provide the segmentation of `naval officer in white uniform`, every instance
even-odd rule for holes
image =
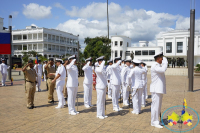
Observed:
[[[129,58],[124,61],[125,63],[124,67],[122,68],[121,75],[122,86],[123,92],[123,105],[127,105],[125,106],[129,105],[128,99],[129,97],[128,82],[128,73],[129,75],[131,68],[130,70],[131,60],[133,59]]]
[[[105,116],[105,108],[106,92],[107,81],[106,76],[106,70],[104,68],[105,61],[104,60],[104,56],[102,56],[96,59],[98,61],[98,65],[95,69],[95,72],[97,76],[96,81],[97,85],[96,83],[97,99],[97,118],[102,119],[106,118],[109,116]]]
[[[146,72],[143,74],[142,75],[143,88],[142,95],[142,105],[140,106],[145,107],[146,103],[146,99],[148,99],[145,97],[148,97],[147,94],[147,67],[145,63],[143,61],[141,64],[141,68],[146,70]]]
[[[150,91],[152,94],[151,114],[151,126],[155,126],[157,128],[163,128],[163,127],[159,121],[159,116],[161,112],[161,108],[162,102],[163,94],[166,94],[166,86],[165,71],[167,70],[168,62],[166,58],[164,57],[163,56],[163,52],[159,52],[161,53],[157,53],[154,57],[155,59],[155,63],[152,64],[151,69],[151,78]]]
[[[83,83],[84,91],[84,104],[86,108],[92,107],[91,103],[92,97],[92,87],[93,79],[92,75],[93,71],[91,65],[92,67],[92,59],[91,57],[85,60],[86,62],[85,66],[81,69],[83,70],[85,74]]]
[[[50,73],[49,75],[55,75],[55,77],[52,81],[52,83],[56,82],[56,90],[58,97],[58,106],[54,108],[63,108],[66,103],[65,102],[64,98],[63,93],[62,94],[63,88],[65,83],[66,71],[63,65],[62,66],[63,61],[60,59],[56,59],[56,64],[58,68],[57,69],[56,73],[52,74],[54,73]]]
[[[0,59],[2,60],[2,64],[0,64],[0,69],[2,76],[2,86],[7,86],[5,84],[7,76],[7,69],[11,68],[9,67],[11,66],[7,66],[5,63],[6,60],[4,58]]]
[[[133,91],[132,90],[132,95],[133,109],[132,113],[138,115],[140,113],[141,109],[142,92],[143,88],[142,75],[143,74],[146,72],[145,69],[143,69],[138,65],[142,62],[138,60],[133,60],[134,66],[133,70],[132,68],[130,74],[128,76],[129,81],[128,79],[129,84],[131,87]]]
[[[42,77],[43,65],[41,64],[41,60],[38,60],[38,64],[35,65],[34,68],[36,70],[37,76],[36,80],[37,82],[36,87],[36,91],[40,92],[42,90],[40,88]]]
[[[110,77],[111,75],[111,67],[113,63],[113,60],[109,60],[108,62],[107,60],[108,65],[106,69],[107,79],[108,93],[108,98],[111,99],[112,99],[112,94],[111,81]]]
[[[114,63],[111,68],[111,77],[112,81],[111,79],[112,91],[112,96],[113,110],[116,111],[122,110],[122,108],[120,108],[118,104],[118,100],[120,92],[121,82],[121,74],[120,76],[121,70],[120,65],[121,61],[121,57],[117,57],[114,59]]]
[[[69,65],[66,66],[68,78],[67,80],[67,84],[68,100],[68,106],[69,114],[72,115],[76,115],[80,113],[76,111],[75,108],[75,102],[77,94],[79,82],[78,84],[78,69],[76,65],[75,66],[76,62],[76,55],[73,55],[69,57],[68,60],[70,61]]]
[[[44,61],[43,68],[43,78],[45,82],[46,80],[45,67],[47,63],[47,61]]]

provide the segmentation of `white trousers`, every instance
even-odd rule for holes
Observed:
[[[76,112],[75,107],[75,102],[77,94],[78,88],[79,87],[67,87],[68,97],[68,106],[69,114],[72,112]]]
[[[135,113],[140,113],[141,107],[142,93],[143,88],[142,90],[142,88],[138,88],[137,93],[136,91],[135,96],[132,92],[132,97],[133,109]]]
[[[65,82],[64,80],[59,80],[61,81],[56,81],[56,90],[58,98],[58,107],[63,107],[65,104],[65,100],[62,92],[63,90],[63,89]]]
[[[162,102],[163,94],[157,93],[152,93],[152,97],[151,110],[151,124],[154,125],[158,125],[159,123],[159,117],[161,112],[161,108]]]
[[[142,95],[142,103],[140,104],[145,105],[146,103],[146,82],[143,82]]]
[[[112,94],[111,83],[110,82],[108,83],[107,81],[108,89],[108,96],[111,96]]]
[[[42,76],[38,76],[36,79],[37,82],[36,87],[36,91],[40,90],[41,80]]]
[[[147,87],[147,83],[146,81],[145,88],[145,94],[147,100],[148,98]]]
[[[2,75],[2,85],[6,85],[5,84],[7,77],[7,73],[3,74]]]
[[[92,95],[92,84],[83,84],[84,90],[84,105],[86,106],[91,105]]]
[[[46,81],[46,77],[45,72],[43,76],[44,80],[45,81]]]
[[[118,101],[119,96],[120,92],[119,94],[121,85],[112,85],[112,97],[113,109],[118,109],[119,108]]]
[[[129,104],[128,98],[129,100],[129,94],[128,85],[127,84],[123,85],[125,84],[122,85],[123,93],[123,104]]]
[[[105,106],[106,92],[106,88],[104,89],[100,89],[96,88],[97,96],[97,116],[105,116]]]

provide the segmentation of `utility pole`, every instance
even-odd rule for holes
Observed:
[[[10,81],[11,79],[11,77],[12,73],[11,75],[12,65],[12,15],[9,15],[9,24],[10,38],[10,55],[8,55],[10,68],[8,73],[8,77]]]
[[[188,67],[189,71],[188,75],[189,79],[189,87],[188,91],[192,91],[191,92],[193,91],[193,86],[194,80],[193,82],[194,76],[194,42],[195,26],[195,8],[194,10],[195,6],[195,0],[194,1],[194,7],[192,6],[193,4],[192,5],[193,0],[191,0],[190,18],[190,36],[189,43],[190,41],[188,48],[189,53],[188,58],[188,64],[189,62]]]

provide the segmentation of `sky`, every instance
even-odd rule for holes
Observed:
[[[79,35],[79,39],[82,49],[85,47],[84,38],[89,37],[103,36],[107,36],[107,0],[40,0],[0,0],[0,17],[4,18],[4,27],[8,27],[8,16],[11,15],[13,16],[12,22],[13,30],[20,29],[25,29],[25,27],[31,25],[35,25],[39,27],[51,28],[58,29],[64,31],[69,32],[75,35]],[[156,46],[156,38],[160,37],[164,31],[165,32],[176,29],[189,29],[191,2],[191,0],[109,0],[109,10],[110,36],[115,35],[122,35],[130,37],[132,40],[132,44],[137,45],[139,41],[149,41],[150,46]],[[195,29],[200,31],[200,0],[195,0],[195,6],[191,7],[195,9]]]

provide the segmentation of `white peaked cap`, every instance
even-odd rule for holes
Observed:
[[[133,59],[129,56],[128,55],[127,59],[123,60],[126,61],[131,61]]]
[[[86,61],[91,61],[93,59],[90,57],[85,60]]]
[[[140,60],[136,59],[134,59],[133,62],[136,63],[140,64],[142,62]]]
[[[113,62],[113,60],[111,59],[106,62],[108,63]]]
[[[68,56],[68,60],[72,59],[76,59],[76,55],[73,55],[69,57]]]
[[[114,61],[115,60],[121,60],[121,59],[120,55],[119,57],[115,57]]]
[[[101,60],[105,59],[104,58],[104,56],[102,56],[98,58],[97,57],[96,61]]]
[[[63,60],[62,59],[56,58],[56,61],[61,61],[63,64]]]
[[[163,56],[163,52],[159,52],[155,54],[154,57],[155,58],[157,56]]]

